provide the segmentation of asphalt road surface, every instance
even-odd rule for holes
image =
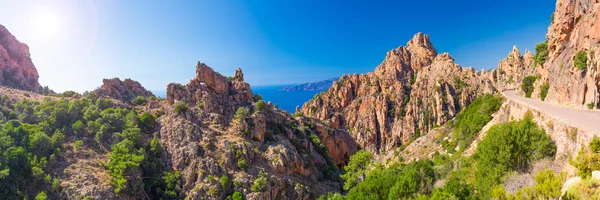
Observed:
[[[507,98],[518,103],[528,106],[546,114],[561,121],[592,133],[595,132],[596,134],[600,133],[600,110],[586,110],[564,106],[556,105],[545,102],[538,99],[532,99],[521,96],[516,95],[516,91],[512,90],[508,90],[501,93]]]

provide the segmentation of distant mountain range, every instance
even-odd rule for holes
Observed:
[[[340,78],[334,77],[336,78],[331,78],[329,79],[316,82],[309,83],[305,83],[298,85],[293,86],[289,86],[279,89],[278,91],[286,92],[303,91],[324,91],[329,89],[335,81],[336,81]]]

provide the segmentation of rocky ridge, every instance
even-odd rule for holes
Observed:
[[[238,68],[234,77],[229,80],[203,63],[198,62],[196,69],[196,76],[187,85],[169,84],[167,88],[167,98],[164,104],[149,103],[145,109],[154,112],[165,112],[159,119],[160,127],[160,141],[166,152],[164,162],[175,170],[181,171],[183,180],[183,193],[190,199],[223,199],[232,192],[220,185],[218,181],[211,181],[210,177],[230,176],[235,184],[233,190],[242,192],[249,199],[311,199],[328,191],[339,190],[340,186],[335,175],[340,167],[345,165],[351,155],[358,150],[358,146],[346,131],[331,128],[314,119],[299,116],[295,117],[257,98],[252,94],[249,84],[244,81],[242,70]],[[253,191],[251,187],[254,181],[265,176],[270,182],[264,191]],[[189,108],[182,113],[175,112],[172,105],[186,103]]]
[[[95,93],[99,96],[105,97],[109,97],[115,99],[127,102],[130,101],[138,96],[149,97],[154,97],[154,94],[143,87],[139,82],[129,79],[124,79],[123,81],[118,78],[114,78],[110,79],[103,79],[103,83],[101,87],[93,91]]]
[[[31,91],[38,93],[40,92],[41,88],[40,84],[38,83],[39,75],[30,57],[29,47],[25,44],[20,42],[2,25],[0,25],[0,85],[2,85],[19,89]]]
[[[373,72],[360,75],[344,75],[327,91],[317,96],[303,105],[301,112],[308,116],[313,116],[322,120],[336,128],[347,129],[360,146],[372,152],[378,152],[387,151],[409,142],[416,136],[426,133],[434,127],[444,124],[481,93],[492,93],[496,91],[494,74],[489,72],[476,72],[471,68],[464,68],[454,63],[454,59],[447,53],[438,54],[426,34],[418,33],[406,44],[388,52],[384,61]],[[506,62],[523,62],[519,59]]]

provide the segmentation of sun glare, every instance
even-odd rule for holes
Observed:
[[[44,10],[37,13],[32,17],[32,31],[41,39],[54,39],[58,34],[60,29],[61,21],[59,14],[55,10],[51,10],[47,9],[49,10]]]

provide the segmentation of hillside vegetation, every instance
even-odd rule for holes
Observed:
[[[556,151],[556,147],[544,130],[534,123],[530,113],[521,120],[492,126],[477,147],[476,152],[473,156],[464,156],[460,151],[453,154],[438,154],[431,160],[427,159],[406,163],[400,163],[385,167],[380,163],[372,162],[369,152],[358,153],[351,157],[350,162],[345,169],[345,174],[341,177],[346,181],[345,188],[348,192],[344,195],[331,193],[320,198],[322,199],[490,199],[555,198],[559,195],[565,176],[548,169],[538,172],[535,179],[536,185],[530,188],[524,188],[514,194],[507,194],[502,184],[508,174],[517,173],[525,173],[534,162],[541,159],[552,157]],[[447,149],[453,149],[457,146],[465,146],[470,144],[478,134],[482,127],[491,120],[491,114],[499,109],[501,102],[501,98],[490,95],[485,95],[478,98],[457,116],[452,124],[454,129]]]

